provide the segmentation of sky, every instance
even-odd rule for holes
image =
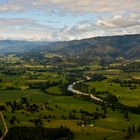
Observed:
[[[135,34],[140,34],[140,0],[0,0],[0,40],[8,39],[15,40],[19,40],[42,41],[54,41],[71,40],[87,38],[99,36],[110,36],[114,35]]]

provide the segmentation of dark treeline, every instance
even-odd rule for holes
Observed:
[[[126,86],[124,85],[129,86],[132,84],[140,84],[140,80],[138,79],[127,80],[123,80],[116,78],[117,79],[112,79],[111,82],[117,83],[122,85],[123,87],[123,85]]]
[[[29,83],[29,88],[32,89],[44,89],[55,86],[61,85],[63,83],[60,81],[56,82],[56,81],[51,82],[49,81],[45,82],[41,82]]]
[[[117,98],[117,96],[110,93],[108,94],[107,95],[105,98],[101,98],[106,102],[103,103],[105,104],[109,107],[111,107],[113,111],[114,110],[120,110],[122,112],[126,112],[126,111],[137,114],[140,114],[140,105],[136,106],[128,106],[121,103],[119,101]],[[104,104],[102,103],[94,101],[95,102],[99,104]]]
[[[5,138],[3,139],[6,140],[60,140],[61,139],[65,140],[69,140],[73,139],[73,134],[70,129],[62,126],[58,128],[51,128],[35,127],[16,127],[10,128]]]
[[[25,73],[25,70],[23,69],[17,69],[19,68],[15,69],[17,68],[13,69],[5,68],[2,72],[3,74],[10,75],[20,75]]]
[[[139,72],[140,70],[140,62],[132,62],[134,63],[130,63],[126,65],[121,67],[121,69],[125,72]]]
[[[104,100],[103,102],[99,101],[97,101],[89,98],[91,97],[83,95],[81,96],[82,95],[78,96],[80,95],[75,95],[75,97],[90,101],[94,102],[94,103],[99,105],[108,107],[115,111],[116,110],[120,111],[121,112],[126,112],[126,111],[137,114],[140,114],[140,105],[136,106],[128,106],[123,104],[118,101],[117,96],[110,93],[108,93],[105,98],[103,98],[99,97],[103,100]]]
[[[127,135],[126,133],[125,139],[129,139],[133,138],[134,135],[138,133],[140,133],[140,125],[136,126],[133,124],[129,126],[128,125],[127,131]]]
[[[31,113],[38,112],[39,112],[40,106],[34,103],[33,104],[29,103],[29,101],[24,102],[23,104],[22,99],[22,97],[20,102],[15,101],[11,102],[6,102],[6,104],[5,102],[6,106],[0,106],[1,111],[2,110],[6,110],[6,107],[10,107],[11,108],[11,112],[13,112],[17,110],[23,110],[23,109]],[[26,100],[26,97],[25,98]]]
[[[96,73],[92,76],[90,81],[102,81],[107,79],[107,77],[101,74],[96,74]]]

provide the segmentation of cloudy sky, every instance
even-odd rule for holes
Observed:
[[[5,39],[28,40],[44,40],[48,41],[65,40],[69,40],[86,38],[98,36],[123,35],[122,34],[140,34],[140,0],[0,0],[0,39]]]

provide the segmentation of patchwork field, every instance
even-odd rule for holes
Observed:
[[[55,67],[53,66],[49,67],[37,63],[36,65],[31,62],[25,65],[24,61],[23,65],[19,67],[15,64],[15,66],[9,62],[4,68],[2,65],[0,72],[0,109],[3,115],[7,125],[8,129],[17,126],[24,127],[22,126],[35,127],[42,126],[46,128],[56,128],[61,126],[65,126],[73,132],[75,140],[119,140],[117,139],[123,140],[128,135],[128,131],[129,127],[133,127],[135,130],[129,139],[134,140],[139,140],[140,134],[137,130],[140,124],[140,117],[139,113],[134,113],[131,111],[118,108],[113,108],[106,104],[101,104],[84,97],[78,96],[67,91],[68,85],[78,80],[85,79],[85,75],[89,76],[92,80],[87,81],[79,85],[80,90],[87,90],[87,93],[92,94],[100,98],[104,99],[108,95],[116,96],[115,97],[120,104],[131,107],[136,107],[140,105],[140,85],[138,81],[140,76],[140,72],[125,72],[120,69],[114,69],[104,68],[99,65],[80,66],[77,68],[70,66],[60,67]],[[0,129],[4,134],[5,130],[2,119],[0,117]],[[96,81],[93,77],[95,76],[100,76]],[[111,65],[112,66],[118,66],[117,64]],[[48,57],[54,57],[52,54]],[[106,79],[99,80],[103,77]],[[95,91],[91,93],[91,91]]]

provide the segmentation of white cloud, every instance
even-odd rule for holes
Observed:
[[[124,16],[118,15],[113,16],[115,17],[110,17],[106,19],[101,19],[97,20],[97,26],[104,28],[128,28],[128,27],[140,25],[140,15],[135,14],[131,14],[129,15],[122,15]]]
[[[99,0],[29,0],[7,0],[9,1],[5,3],[0,5],[0,10],[1,12],[8,11],[25,11],[29,10],[36,9],[48,12],[52,12],[57,11],[61,13],[64,13],[71,12],[75,14],[78,13],[100,13],[109,12],[113,13],[117,12],[117,13],[131,10],[132,11],[139,11],[140,3],[140,1],[138,0]]]
[[[97,36],[114,35],[132,33],[130,34],[136,33],[140,33],[140,14],[139,16],[140,11],[139,6],[140,8],[140,0],[8,0],[0,4],[0,12],[5,14],[8,12],[22,13],[23,11],[30,12],[34,15],[32,10],[38,11],[42,11],[46,14],[56,12],[62,15],[67,13],[67,15],[72,14],[73,16],[81,14],[85,14],[89,13],[93,15],[94,19],[89,18],[89,20],[79,22],[71,27],[68,25],[63,26],[65,27],[55,26],[50,22],[51,27],[46,24],[41,24],[40,21],[44,18],[42,17],[37,21],[33,20],[33,17],[30,17],[30,19],[22,18],[0,18],[0,38],[2,39],[6,38],[15,39],[40,40],[66,40],[79,39]],[[95,14],[99,15],[95,19]],[[65,20],[65,18],[62,19]]]
[[[56,27],[45,25],[40,24],[36,21],[27,19],[17,19],[19,18],[11,19],[0,19],[0,27],[1,25],[0,32],[0,39],[11,39],[30,40],[47,40],[51,41],[64,40],[70,40],[88,38],[98,36],[104,36],[129,34],[140,33],[139,16],[139,15],[133,13],[126,17],[122,15],[116,15],[107,19],[101,19],[96,21],[98,22],[92,21],[83,21],[79,22],[72,27],[70,27],[66,25],[63,27]]]
[[[0,26],[4,26],[8,27],[9,26],[16,26],[29,25],[35,23],[35,21],[30,19],[22,18],[0,18]]]

